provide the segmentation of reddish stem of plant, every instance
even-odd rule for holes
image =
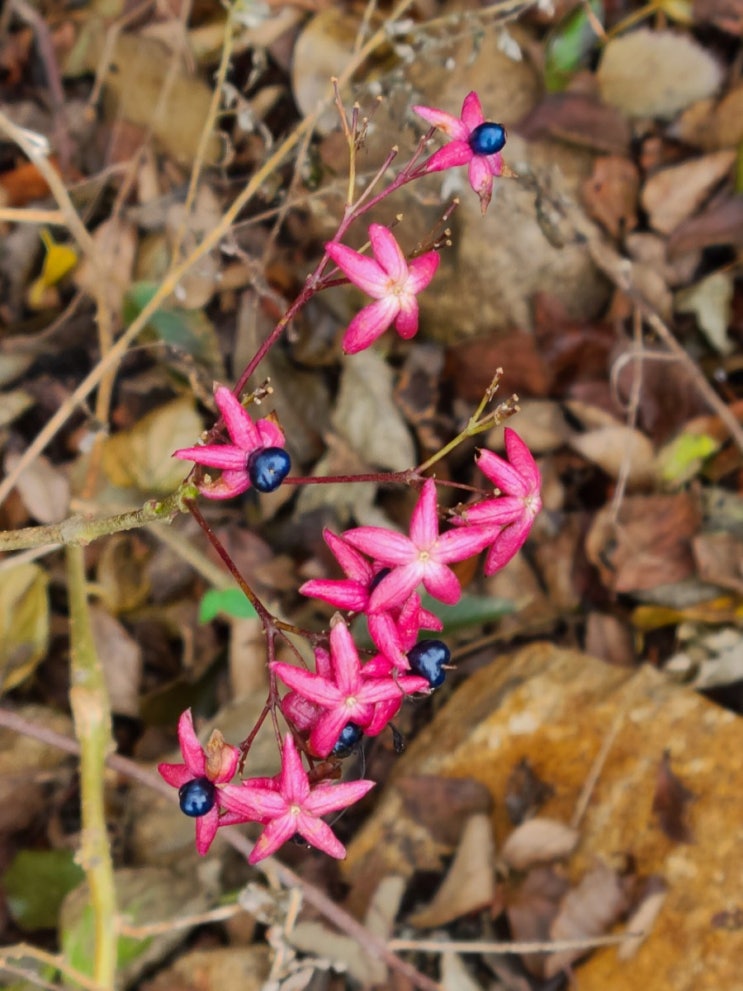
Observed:
[[[341,240],[353,222],[365,214],[385,198],[405,185],[425,174],[425,164],[415,167],[434,131],[433,127],[420,141],[409,162],[384,190],[369,199],[365,198],[387,171],[397,154],[397,149],[392,150],[355,204],[347,208],[331,243],[335,243]],[[239,397],[256,368],[274,345],[288,324],[316,293],[327,287],[331,283],[323,281],[323,273],[329,261],[328,255],[324,253],[314,272],[306,279],[304,287],[257,350],[237,380],[232,393]],[[456,203],[450,205],[444,216],[447,220],[455,207]],[[332,284],[338,284],[336,279]]]
[[[408,484],[418,483],[424,481],[423,477],[417,474],[416,469],[408,469],[400,472],[381,472],[350,475],[316,476],[290,476],[284,479],[283,484],[304,485],[364,482],[371,482],[379,484],[391,484],[395,483]]]
[[[286,636],[288,632],[303,637],[312,636],[311,632],[277,619],[266,607],[242,575],[226,549],[193,500],[187,499],[185,505],[210,542],[241,589],[254,608],[261,622],[264,633],[269,644],[269,653],[271,653],[273,637],[280,636],[290,642]]]

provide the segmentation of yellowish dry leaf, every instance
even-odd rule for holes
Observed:
[[[22,682],[33,672],[38,664],[46,656],[49,640],[48,576],[37,564],[28,563],[0,572],[0,683],[3,691],[8,691]]]
[[[113,435],[104,442],[103,465],[106,476],[116,486],[164,495],[173,491],[188,473],[189,464],[172,458],[173,450],[195,444],[202,430],[202,424],[191,399],[179,398],[158,408],[144,417],[132,428]]]

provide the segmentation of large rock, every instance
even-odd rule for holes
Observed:
[[[499,846],[511,831],[504,802],[509,774],[525,758],[554,793],[539,813],[569,823],[587,778],[609,732],[617,732],[580,827],[580,842],[567,867],[574,882],[600,861],[612,863],[624,856],[640,876],[661,876],[668,892],[654,926],[632,960],[621,960],[615,948],[603,949],[575,970],[575,987],[581,991],[630,991],[651,986],[654,991],[698,991],[742,987],[738,961],[743,949],[743,928],[740,924],[743,865],[743,792],[741,785],[743,721],[690,690],[674,685],[649,666],[634,672],[611,667],[585,655],[538,643],[479,670],[460,687],[398,763],[376,812],[352,843],[343,869],[357,892],[371,892],[382,876],[440,869],[442,853],[452,853],[433,823],[406,811],[404,778],[413,774],[475,779],[486,786],[494,801],[492,824]],[[673,772],[693,796],[684,813],[691,842],[679,843],[666,835],[653,808],[664,752],[668,751]]]

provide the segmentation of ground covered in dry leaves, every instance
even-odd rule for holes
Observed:
[[[408,343],[386,335],[375,349],[344,359],[338,343],[360,297],[340,288],[315,298],[260,367],[251,387],[269,378],[297,475],[406,470],[460,431],[499,366],[501,398],[517,392],[522,410],[512,423],[540,460],[545,507],[523,552],[493,579],[461,568],[465,599],[442,612],[457,668],[432,699],[405,707],[399,725],[407,752],[385,734],[345,761],[344,774],[380,781],[372,795],[333,826],[350,851],[343,864],[292,844],[262,874],[221,839],[203,861],[193,850],[193,826],[152,784],[154,763],[173,758],[177,715],[190,705],[205,732],[216,724],[233,743],[245,738],[261,711],[267,684],[261,624],[213,594],[231,581],[189,516],[102,536],[85,546],[93,635],[110,697],[118,755],[105,780],[105,813],[120,911],[119,984],[145,991],[382,988],[619,991],[714,991],[739,987],[743,937],[743,458],[743,283],[741,0],[557,0],[556,5],[420,0],[408,3],[238,3],[229,61],[224,59],[225,9],[211,0],[53,2],[7,0],[0,14],[0,456],[0,684],[0,963],[5,987],[79,986],[69,968],[90,974],[94,928],[80,866],[80,778],[70,706],[69,594],[61,540],[78,540],[81,530],[53,527],[76,516],[113,517],[173,492],[185,470],[168,456],[214,422],[212,381],[233,382],[301,286],[339,222],[347,181],[347,150],[332,105],[223,220],[252,177],[328,93],[328,80],[358,58],[342,97],[372,117],[357,168],[368,179],[395,143],[403,162],[422,132],[409,107],[423,103],[456,112],[470,89],[510,132],[504,158],[520,178],[500,181],[486,219],[461,170],[408,188],[373,213],[379,223],[404,214],[399,236],[410,246],[434,229],[450,196],[460,196],[438,276],[421,298],[421,333]],[[331,615],[296,593],[301,581],[333,574],[321,528],[405,523],[412,503],[408,490],[371,484],[293,487],[203,508],[242,572],[279,616],[319,631]],[[272,733],[258,737],[248,757],[251,775],[276,772]],[[471,482],[472,443],[437,466],[438,475]],[[168,292],[141,332],[119,341],[164,283]],[[28,132],[47,138],[51,156],[24,146]],[[386,22],[388,30],[366,58],[358,50]],[[173,274],[222,225],[214,245]],[[65,974],[42,956],[64,950]],[[615,944],[592,950],[583,942],[611,936]]]

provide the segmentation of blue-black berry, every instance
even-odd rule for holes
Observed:
[[[369,593],[373,592],[385,577],[391,573],[392,569],[389,567],[383,567],[373,577],[369,585]]]
[[[331,755],[337,757],[344,757],[349,755],[354,747],[359,741],[363,734],[362,728],[353,722],[349,722],[342,730],[336,743],[331,752]]]
[[[502,125],[494,122],[484,122],[473,129],[469,136],[469,145],[475,155],[488,156],[500,152],[506,143],[506,130]]]
[[[449,649],[442,641],[427,639],[419,642],[409,651],[407,655],[412,671],[427,680],[432,688],[437,688],[445,681],[446,673],[443,667],[449,663],[451,656]]]
[[[216,789],[214,784],[204,776],[187,782],[179,788],[179,802],[181,810],[187,816],[196,818],[205,815],[214,807],[216,799]]]
[[[291,463],[288,453],[281,447],[268,447],[257,450],[250,454],[247,464],[248,475],[254,488],[261,492],[271,492],[278,488],[290,470]]]

